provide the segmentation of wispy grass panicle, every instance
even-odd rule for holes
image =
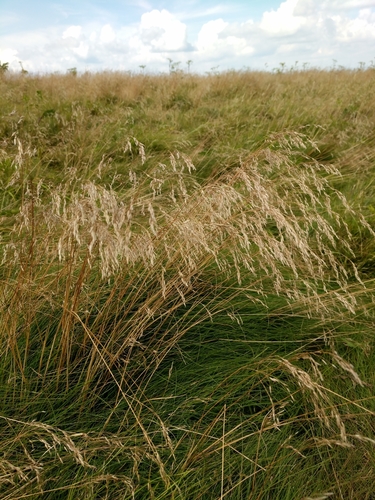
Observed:
[[[195,297],[194,284],[207,273],[214,273],[222,287],[236,275],[237,284],[252,292],[254,301],[271,293],[285,297],[290,303],[303,302],[310,314],[325,316],[342,308],[354,312],[357,297],[348,291],[349,280],[360,278],[356,270],[349,275],[346,266],[336,258],[337,230],[342,229],[350,242],[350,233],[337,210],[333,210],[331,200],[335,197],[345,205],[343,209],[352,210],[324,176],[335,172],[330,166],[321,165],[305,151],[315,145],[300,133],[295,132],[273,137],[274,141],[252,153],[242,154],[236,165],[202,185],[194,181],[194,165],[186,155],[178,152],[171,154],[169,164],[158,164],[144,172],[129,171],[130,185],[120,194],[113,188],[114,178],[108,185],[100,185],[92,178],[80,184],[68,182],[56,188],[45,188],[41,199],[41,182],[31,189],[27,183],[14,234],[26,236],[5,246],[5,252],[23,255],[32,248],[34,266],[39,269],[56,269],[49,281],[52,287],[65,276],[69,284],[65,293],[79,296],[89,286],[90,276],[98,270],[103,281],[112,280],[117,284],[119,272],[132,286],[142,286],[142,291],[121,310],[125,318],[131,309],[131,325],[137,322],[143,326],[139,331],[139,340],[148,328],[154,329],[155,316],[165,317],[172,296],[179,297],[173,308],[186,307],[188,297]],[[326,282],[330,282],[336,300],[329,303],[321,299],[321,289],[328,291]],[[143,166],[146,159],[144,146],[134,139],[136,146],[140,148]],[[148,321],[143,316],[144,308],[140,301],[145,301],[146,309],[153,311]],[[20,249],[28,239],[25,234],[31,235],[32,247]],[[12,265],[23,269],[25,262],[12,261]],[[124,327],[120,335],[136,337]],[[226,305],[219,302],[213,309],[220,310]],[[349,243],[343,242],[344,247],[350,252]],[[78,293],[73,284],[80,283]],[[80,271],[87,265],[83,276]]]

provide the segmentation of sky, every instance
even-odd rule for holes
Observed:
[[[79,72],[109,70],[159,73],[177,69],[199,73],[233,70],[272,70],[286,68],[322,68],[343,67],[356,68],[375,64],[375,0],[235,0],[218,2],[211,0],[0,0],[0,63],[8,62],[11,71],[20,71],[21,67],[32,73],[64,72],[75,67]]]

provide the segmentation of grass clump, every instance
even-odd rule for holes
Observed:
[[[234,73],[201,77],[179,73],[166,76],[100,74],[5,77],[0,81],[3,109],[0,125],[4,137],[0,154],[2,199],[1,244],[0,424],[1,428],[0,491],[2,498],[117,498],[255,498],[369,498],[374,477],[373,318],[372,280],[373,212],[365,177],[354,165],[358,159],[367,175],[372,172],[373,108],[370,103],[372,72],[311,72],[290,74]],[[355,91],[370,105],[357,105],[351,123],[337,119],[345,114],[340,103]],[[326,101],[332,80],[337,84],[337,94]]]

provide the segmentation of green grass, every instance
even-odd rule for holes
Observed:
[[[3,74],[0,80],[0,259],[0,497],[4,499],[216,499],[287,500],[316,498],[371,499],[375,481],[374,392],[374,202],[373,197],[375,125],[374,71],[314,71],[272,74],[244,72],[202,76],[181,73],[151,76],[114,73],[40,76]]]

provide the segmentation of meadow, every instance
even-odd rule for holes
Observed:
[[[375,499],[375,348],[374,329],[375,307],[375,70],[362,68],[352,71],[343,69],[264,72],[249,71],[199,75],[174,70],[164,75],[120,73],[28,75],[2,71],[0,80],[0,499],[84,500],[116,499],[235,500]]]

